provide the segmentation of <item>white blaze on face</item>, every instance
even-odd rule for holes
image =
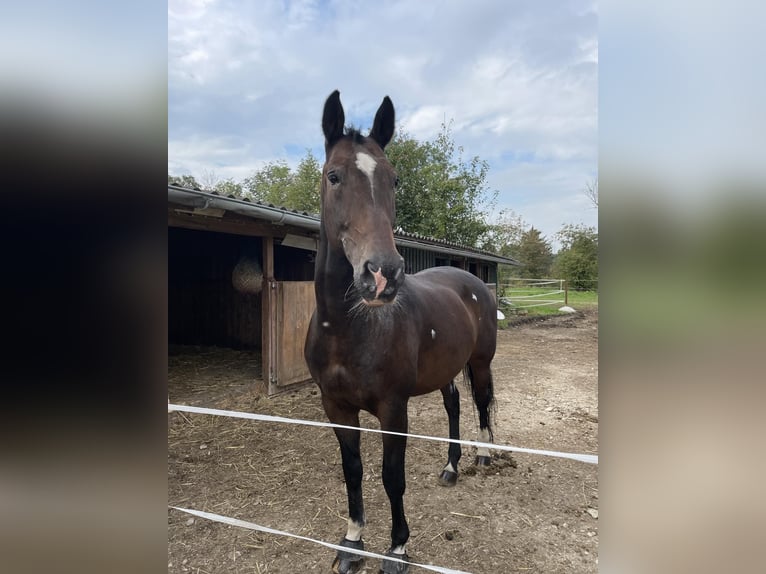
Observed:
[[[356,157],[356,167],[368,177],[371,187],[371,194],[374,202],[375,201],[374,190],[374,181],[373,177],[377,162],[371,155],[363,152],[357,152]]]

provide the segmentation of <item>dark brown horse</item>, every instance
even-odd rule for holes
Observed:
[[[344,129],[344,113],[337,90],[326,101],[322,118],[326,155],[321,184],[321,228],[315,271],[316,308],[308,332],[304,353],[312,376],[320,387],[324,409],[331,423],[358,427],[360,408],[378,417],[382,430],[406,433],[408,429],[407,403],[410,397],[441,389],[448,416],[450,438],[459,438],[459,392],[453,380],[462,370],[470,385],[479,416],[481,441],[492,440],[489,409],[494,397],[490,367],[495,352],[497,320],[495,299],[484,283],[475,276],[453,267],[434,268],[405,276],[404,261],[395,247],[393,232],[397,175],[383,152],[394,132],[394,107],[386,96],[377,112],[370,133],[365,137],[353,129]],[[405,545],[410,535],[404,511],[406,437],[383,434],[383,481],[390,502],[392,518],[391,545],[387,555],[406,560]],[[364,519],[359,430],[335,429],[341,452],[349,505],[348,530],[340,545],[361,550]],[[455,485],[462,448],[451,442],[448,452],[448,461],[439,478],[441,485]],[[334,572],[344,574],[355,571],[361,564],[361,556],[340,550],[333,564]],[[408,572],[405,564],[385,560],[381,572]],[[478,451],[477,464],[489,464],[489,451]]]

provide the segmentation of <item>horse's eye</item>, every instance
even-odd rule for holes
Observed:
[[[327,177],[331,184],[335,185],[339,183],[340,179],[336,173],[336,172],[332,171],[330,172],[329,172]]]
[[[394,186],[395,188],[399,188],[400,181],[398,177],[397,176],[394,182]]]

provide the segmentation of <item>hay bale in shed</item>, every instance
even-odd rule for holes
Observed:
[[[247,255],[242,255],[232,271],[232,280],[234,288],[240,293],[254,295],[260,293],[262,289],[263,277],[263,273],[261,265],[257,259]]]

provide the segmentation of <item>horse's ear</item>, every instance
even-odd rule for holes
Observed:
[[[327,146],[336,142],[343,134],[345,118],[343,108],[340,99],[340,93],[336,89],[326,100],[323,113],[322,126]]]
[[[372,138],[379,144],[381,148],[385,148],[390,141],[394,133],[395,117],[395,113],[392,100],[386,95],[376,114],[372,128],[369,135]]]

